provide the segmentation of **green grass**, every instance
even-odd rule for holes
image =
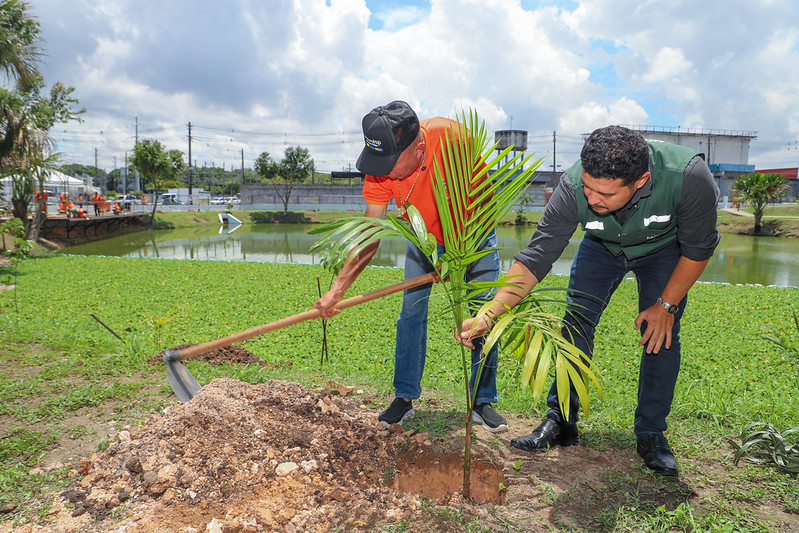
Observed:
[[[20,264],[16,291],[0,291],[0,414],[6,421],[0,440],[0,502],[25,507],[49,490],[55,490],[69,479],[63,471],[42,472],[39,458],[54,446],[54,436],[60,432],[99,440],[102,436],[83,426],[68,429],[63,424],[68,417],[90,414],[101,421],[113,419],[135,424],[164,407],[168,387],[162,365],[150,366],[146,360],[162,349],[190,342],[200,343],[307,310],[317,298],[317,275],[325,287],[331,277],[317,266],[276,264],[56,256],[31,259]],[[693,287],[682,331],[683,359],[668,435],[685,475],[697,489],[713,490],[714,497],[690,499],[677,489],[660,487],[642,467],[622,472],[598,499],[588,519],[595,529],[610,531],[773,531],[753,507],[768,506],[799,515],[799,485],[795,477],[743,462],[735,468],[725,456],[731,450],[725,440],[747,423],[762,420],[781,430],[797,425],[799,367],[762,336],[796,334],[790,311],[799,307],[797,289],[703,285]],[[310,321],[254,338],[243,345],[268,362],[292,361],[276,368],[187,362],[188,367],[201,384],[223,375],[254,383],[285,378],[313,388],[330,379],[356,386],[378,397],[376,408],[391,401],[395,322],[402,297],[394,295],[343,311],[328,323],[329,362],[319,368],[321,323]],[[634,324],[637,305],[635,282],[624,280],[603,317],[596,335],[596,364],[605,393],[603,401],[595,397],[589,417],[580,423],[584,445],[600,450],[633,449],[632,421],[636,400],[639,352]],[[423,402],[435,400],[434,408],[420,403],[419,415],[408,427],[440,436],[461,422],[462,389],[460,363],[443,295],[434,291],[431,301],[427,364],[423,382]],[[517,383],[514,360],[500,359],[498,411],[528,419],[533,426],[544,413],[544,399],[536,403]],[[351,296],[401,281],[401,270],[368,267],[349,292]],[[674,496],[663,508],[640,494],[642,482]],[[91,312],[124,338],[120,342],[91,317]],[[565,286],[566,278],[548,277],[544,286]],[[564,495],[553,495],[555,507]],[[705,472],[701,465],[719,465]],[[469,529],[487,526],[469,522]],[[0,280],[9,273],[0,267]],[[562,516],[564,531],[570,522]]]

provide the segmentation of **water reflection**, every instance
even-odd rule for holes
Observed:
[[[318,237],[306,234],[314,225],[250,225],[201,231],[194,229],[167,231],[147,231],[68,248],[65,253],[84,255],[103,255],[129,257],[151,257],[179,259],[219,260],[318,264],[321,257],[308,251]],[[799,239],[794,239],[724,235],[717,251],[700,280],[738,284],[757,284],[799,287]],[[498,238],[502,271],[507,270],[513,261],[513,255],[529,243],[533,228],[509,227],[498,230]],[[385,239],[371,264],[386,267],[402,267],[406,242],[402,239]],[[553,267],[552,274],[567,275],[579,242],[579,237],[571,240],[564,254]]]

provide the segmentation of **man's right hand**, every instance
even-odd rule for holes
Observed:
[[[332,291],[328,291],[314,303],[313,308],[320,310],[320,318],[325,319],[331,318],[340,312],[340,310],[334,307],[341,301],[341,298],[336,296]]]

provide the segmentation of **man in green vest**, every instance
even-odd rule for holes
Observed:
[[[528,247],[517,254],[508,274],[514,276],[513,286],[499,289],[488,317],[463,321],[461,342],[470,347],[471,339],[486,335],[495,319],[520,301],[547,274],[568,243],[579,222],[586,231],[572,265],[567,296],[570,303],[564,319],[564,337],[574,339],[576,345],[592,358],[595,328],[611,296],[629,271],[635,275],[638,287],[638,312],[634,327],[641,332],[640,346],[644,346],[640,364],[638,398],[634,421],[638,452],[648,467],[660,475],[678,476],[678,465],[664,435],[680,365],[680,322],[686,306],[688,291],[699,278],[720,240],[716,222],[719,190],[702,155],[689,148],[659,141],[647,141],[637,132],[616,125],[595,130],[584,143],[580,158],[562,177],[551,198]],[[553,382],[547,401],[549,409],[545,420],[529,435],[511,440],[513,447],[532,452],[544,451],[553,446],[570,446],[578,443],[577,415],[579,406],[577,395],[572,387],[568,421],[560,413],[556,386]]]

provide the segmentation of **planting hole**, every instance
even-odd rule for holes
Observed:
[[[441,503],[454,494],[460,492],[463,486],[463,456],[458,454],[434,454],[416,449],[405,453],[400,457],[397,467],[398,473],[394,483],[394,490],[417,494]],[[505,505],[505,490],[500,490],[504,485],[505,480],[502,468],[472,455],[471,462],[471,498],[476,503],[491,503],[497,505]]]

